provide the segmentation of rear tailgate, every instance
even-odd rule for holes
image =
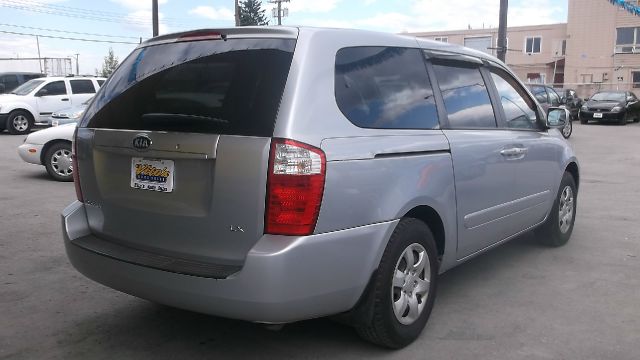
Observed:
[[[295,39],[271,38],[229,38],[224,39],[163,43],[137,49],[109,79],[88,109],[78,132],[77,143],[78,172],[91,232],[101,239],[122,247],[166,258],[202,264],[241,266],[249,250],[262,235],[269,150],[275,120],[295,46]]]

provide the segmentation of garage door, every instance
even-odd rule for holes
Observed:
[[[492,49],[488,49],[492,47],[492,36],[487,36],[485,37],[472,37],[464,39],[464,46],[481,51],[486,52],[484,53],[492,54]]]

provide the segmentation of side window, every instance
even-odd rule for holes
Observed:
[[[537,122],[536,107],[533,101],[511,76],[501,70],[495,69],[491,69],[491,75],[500,98],[500,102],[504,111],[506,122],[506,127],[512,129],[539,129]]]
[[[356,126],[366,128],[403,129],[438,129],[439,125],[433,92],[421,51],[417,49],[388,47],[353,47],[340,49],[337,53],[335,68],[335,95],[338,106],[344,115]]]
[[[97,82],[100,88],[101,86],[102,88],[103,83],[104,85],[105,80],[103,80],[99,79],[98,81],[97,79]]]
[[[535,87],[531,87],[531,90],[534,96],[535,96],[539,103],[544,104],[548,103],[549,102],[547,93],[546,92],[544,88],[545,87],[537,86],[533,86]]]
[[[445,63],[434,62],[434,67],[440,90],[444,99],[445,107],[448,114],[449,126],[452,129],[489,128],[495,128],[496,124],[494,112],[487,89],[478,67],[473,66],[457,65],[451,62]]]
[[[91,94],[96,92],[93,84],[91,80],[70,80],[71,89],[73,94]]]
[[[6,91],[8,91],[12,90],[17,87],[20,84],[16,75],[6,75],[1,77],[0,76],[0,81],[4,86]]]
[[[66,95],[67,93],[64,81],[55,81],[46,85],[41,89],[43,90],[47,90],[47,92],[46,96],[62,95]]]
[[[551,106],[559,106],[560,104],[560,99],[556,92],[552,89],[551,88],[547,88],[547,90],[549,97]]]

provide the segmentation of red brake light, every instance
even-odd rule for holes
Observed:
[[[79,171],[77,157],[77,133],[78,129],[76,128],[73,135],[72,148],[72,173],[76,194],[78,201],[83,202],[83,197],[80,185],[79,176]]]
[[[177,41],[189,41],[210,40],[218,40],[223,39],[227,37],[219,32],[211,31],[194,31],[196,32],[191,32],[184,34],[177,38]]]
[[[326,166],[326,158],[323,151],[310,145],[287,139],[273,139],[271,145],[267,185],[267,195],[265,213],[265,233],[284,235],[309,235],[313,233],[318,217],[324,189]]]

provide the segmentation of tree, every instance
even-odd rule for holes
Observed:
[[[96,69],[96,75],[104,77],[109,77],[113,72],[116,68],[118,66],[119,62],[118,58],[115,56],[112,48],[109,48],[108,54],[104,57],[104,61],[101,70]]]
[[[260,0],[246,0],[240,2],[239,10],[240,16],[240,26],[261,26],[268,25],[269,22],[265,14],[265,10],[262,9]]]

